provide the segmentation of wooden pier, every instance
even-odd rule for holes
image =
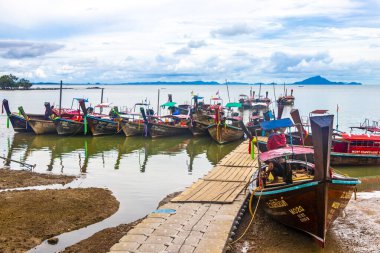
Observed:
[[[248,152],[248,141],[245,141],[225,157],[206,175],[169,202],[150,214],[140,223],[133,228],[110,249],[110,253],[125,252],[173,252],[190,253],[225,252],[228,246],[229,240],[240,219],[248,194],[245,188],[251,177],[257,168],[257,159],[253,160]]]

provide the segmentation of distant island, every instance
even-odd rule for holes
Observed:
[[[318,75],[318,76],[311,77],[302,81],[293,83],[293,84],[298,85],[362,85],[361,83],[355,82],[333,82],[323,77]]]
[[[112,83],[98,83],[100,82],[92,83],[64,83],[64,85],[225,85],[225,83],[220,83],[216,81],[202,81],[198,80],[196,81],[163,81],[141,82],[134,82]],[[355,82],[333,82],[319,75],[312,77],[308,78],[302,81],[291,83],[285,85],[361,85],[361,83]],[[228,85],[276,85],[276,83],[261,83],[263,82],[252,83],[242,82],[228,81]],[[36,82],[35,85],[59,85],[59,82]],[[277,85],[282,85],[281,83]]]

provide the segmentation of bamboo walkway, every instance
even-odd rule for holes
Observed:
[[[243,190],[257,168],[257,160],[252,160],[248,152],[248,142],[245,141],[225,157],[206,175],[200,179],[178,196],[149,215],[140,223],[133,228],[110,249],[110,253],[125,252],[154,252],[211,253],[225,252],[230,238],[243,213],[242,208],[246,208],[247,193]]]

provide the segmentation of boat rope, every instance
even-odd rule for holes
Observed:
[[[262,194],[261,193],[257,201],[255,208],[255,209],[252,213],[252,201],[254,197],[254,193],[259,189],[261,188],[257,187],[252,191],[249,202],[249,211],[252,217],[250,221],[242,235],[234,241],[229,244],[230,245],[231,245],[239,241],[243,238],[250,227],[251,226],[255,216],[257,210],[259,205]],[[264,191],[262,187],[260,192]]]

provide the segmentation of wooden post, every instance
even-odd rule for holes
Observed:
[[[230,98],[229,89],[227,81],[227,79],[225,80],[227,88],[228,98],[228,99],[230,103]]]
[[[258,99],[260,99],[261,95],[261,84],[260,82],[259,88],[259,92]]]
[[[160,102],[160,88],[158,88],[158,95],[157,110],[157,116],[160,116],[159,109],[160,111],[160,104],[159,106]]]
[[[62,106],[62,79],[60,82],[60,91],[59,106],[59,117],[61,117],[62,112],[61,114]]]
[[[104,88],[101,88],[101,103],[100,101],[101,105],[103,102]],[[100,107],[100,114],[102,114],[103,109],[104,108]]]

